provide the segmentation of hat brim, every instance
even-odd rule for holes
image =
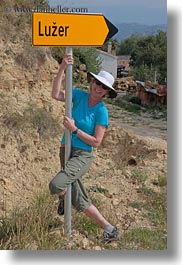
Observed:
[[[91,72],[87,72],[87,78],[88,82],[90,82],[92,77],[99,81],[100,82],[105,86],[109,88],[107,89],[110,89],[109,93],[109,97],[111,98],[115,98],[117,96],[117,92],[116,91],[110,84],[105,82],[105,79]]]

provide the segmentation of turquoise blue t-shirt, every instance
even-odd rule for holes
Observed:
[[[75,121],[75,124],[79,129],[92,136],[94,135],[94,130],[96,125],[102,125],[108,128],[108,111],[106,107],[103,102],[100,102],[95,105],[91,107],[88,106],[89,94],[89,93],[79,89],[73,89],[72,94],[72,104],[73,102],[72,111],[72,116]],[[77,135],[73,134],[72,135],[71,142],[71,146],[77,148],[92,151],[93,147],[87,144],[80,139]],[[65,142],[65,136],[64,134],[61,143],[64,144]]]

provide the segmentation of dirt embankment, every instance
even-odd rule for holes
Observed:
[[[63,131],[62,122],[62,118],[64,111],[64,104],[54,101],[50,96],[53,77],[57,71],[58,65],[54,59],[50,55],[49,51],[45,49],[43,53],[37,50],[38,55],[42,54],[39,61],[35,61],[34,70],[26,69],[17,60],[17,54],[23,55],[24,50],[23,45],[18,42],[12,43],[8,42],[4,39],[0,39],[0,56],[3,60],[0,66],[0,162],[1,169],[0,182],[0,216],[4,216],[16,207],[26,207],[34,194],[42,190],[48,189],[48,184],[53,175],[55,175],[59,169],[59,139]],[[121,111],[119,118],[117,108],[113,107],[109,110],[111,119],[110,127],[107,131],[102,144],[95,152],[95,159],[91,169],[85,177],[85,183],[91,195],[97,197],[103,206],[102,210],[105,215],[109,212],[113,212],[113,221],[119,226],[126,224],[126,220],[134,225],[139,225],[149,226],[150,224],[142,217],[142,213],[133,208],[128,206],[129,201],[141,200],[140,196],[137,192],[137,181],[133,181],[132,175],[137,172],[148,175],[144,184],[157,191],[158,187],[152,184],[151,180],[155,180],[160,176],[165,177],[166,173],[167,151],[166,138],[157,134],[153,137],[142,133],[138,133],[133,128],[137,128],[140,132],[140,128],[135,126],[131,127],[131,123],[126,120],[123,127],[123,117],[126,117],[126,112]],[[107,191],[107,194],[93,192],[94,187],[101,187]],[[137,115],[137,124],[140,123],[140,117]],[[145,129],[150,131],[151,127],[146,125]],[[42,57],[44,62],[40,64]],[[163,130],[163,136],[167,132]],[[155,132],[155,125],[153,129]]]

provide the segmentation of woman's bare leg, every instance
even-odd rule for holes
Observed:
[[[107,226],[111,226],[109,222],[105,219],[95,206],[92,204],[89,208],[84,211],[84,214],[97,223],[100,227],[104,229]]]

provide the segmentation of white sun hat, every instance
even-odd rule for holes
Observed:
[[[103,71],[100,71],[97,75],[91,72],[88,72],[87,75],[88,80],[90,83],[90,78],[93,77],[97,80],[101,82],[104,86],[108,87],[108,89],[110,89],[109,93],[109,97],[111,98],[115,98],[117,96],[117,92],[116,91],[113,87],[114,82],[115,80],[113,76],[108,72],[101,70]]]

